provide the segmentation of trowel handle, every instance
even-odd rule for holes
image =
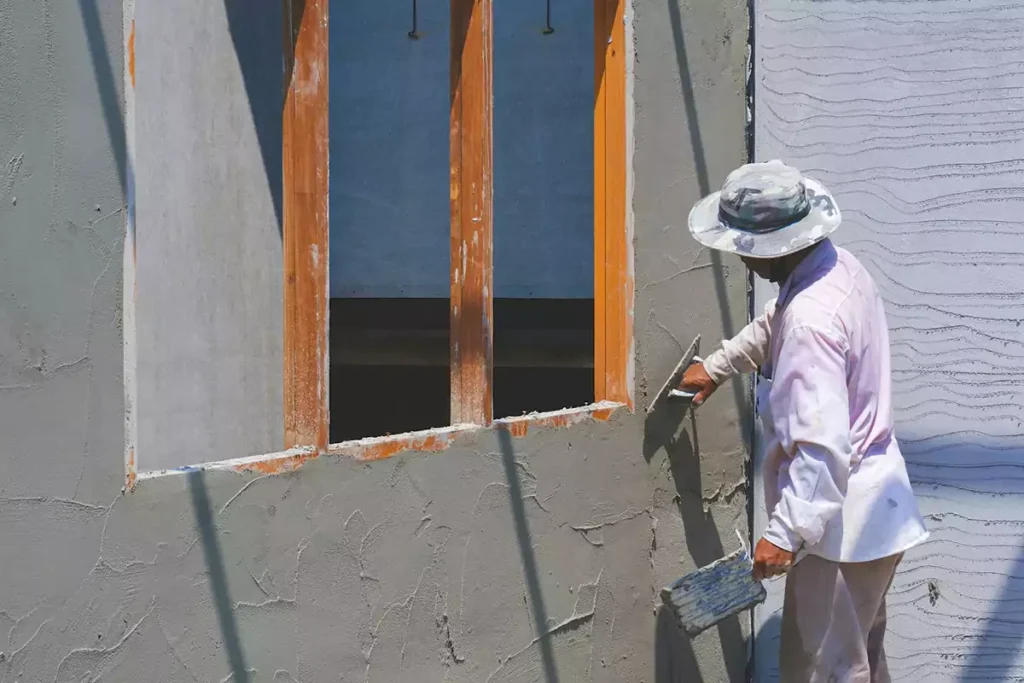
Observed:
[[[690,392],[679,389],[672,389],[669,394],[671,398],[691,400],[697,396],[697,392]],[[691,366],[696,363],[702,363],[703,359],[698,356],[694,356],[691,360],[690,364]]]
[[[691,400],[696,397],[696,392],[689,392],[677,389],[669,391],[669,397],[676,399],[684,399]]]

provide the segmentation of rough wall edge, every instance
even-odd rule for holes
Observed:
[[[626,408],[625,404],[603,401],[586,406],[496,420],[491,426],[463,424],[385,437],[374,437],[330,445],[326,454],[367,462],[386,459],[402,453],[413,452],[442,452],[462,436],[503,429],[516,437],[523,437],[533,428],[561,429],[591,421],[608,421],[619,409]],[[296,470],[309,461],[318,458],[320,454],[315,447],[297,447],[280,452],[139,473],[136,481],[150,480],[197,471],[233,471],[241,473],[282,474]]]
[[[125,199],[123,259],[122,322],[124,414],[124,441],[125,489],[132,489],[136,484],[138,472],[137,463],[138,428],[137,405],[138,388],[137,383],[136,308],[135,186],[134,169],[135,150],[135,0],[123,0],[122,9],[123,39],[123,55],[124,127],[126,154],[125,169]]]
[[[635,320],[636,297],[635,276],[636,267],[635,246],[634,175],[635,137],[635,99],[634,95],[635,75],[634,8],[636,0],[622,0],[626,3],[623,14],[625,51],[625,136],[625,206],[626,254],[627,280],[629,284],[626,312],[627,323],[626,336],[626,387],[629,408],[633,409],[636,404],[636,343]]]

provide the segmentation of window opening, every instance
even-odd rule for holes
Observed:
[[[595,273],[595,244],[603,257],[618,256],[607,230],[621,230],[624,206],[606,206],[604,185],[612,176],[595,173],[595,155],[618,151],[604,146],[609,127],[625,122],[606,115],[609,88],[602,88],[607,46],[622,12],[614,0],[559,6],[559,33],[552,33],[551,2],[545,2],[544,30],[537,31],[535,9],[520,3],[462,0],[412,7],[413,30],[409,33],[409,7],[359,0],[331,22],[330,325],[332,442],[522,415],[622,399],[625,377],[603,378],[626,334],[595,333],[595,327],[619,322],[621,311],[594,299],[604,275]]]
[[[534,8],[519,2],[494,4],[494,378],[493,387],[494,415],[504,417],[583,406],[594,402],[594,3],[560,3],[557,33],[537,30]],[[551,3],[546,4],[546,27],[551,27]]]
[[[449,9],[447,3],[412,3],[413,31],[408,33],[410,5],[358,0],[330,17],[331,104],[330,207],[330,369],[331,443],[449,425],[449,280],[450,252],[449,184]]]

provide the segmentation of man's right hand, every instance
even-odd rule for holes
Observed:
[[[682,391],[693,392],[696,394],[693,400],[693,406],[698,407],[717,389],[717,385],[707,372],[701,362],[694,362],[685,371],[679,386]]]

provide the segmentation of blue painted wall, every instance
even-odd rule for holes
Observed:
[[[418,2],[418,41],[407,36],[412,26],[411,2],[400,3],[356,0],[331,11],[331,296],[380,297],[447,297],[449,292],[449,6],[438,0]],[[593,293],[593,111],[592,2],[555,2],[552,8],[553,33],[545,35],[545,1],[495,2],[494,35],[495,295],[499,297],[587,298]]]

